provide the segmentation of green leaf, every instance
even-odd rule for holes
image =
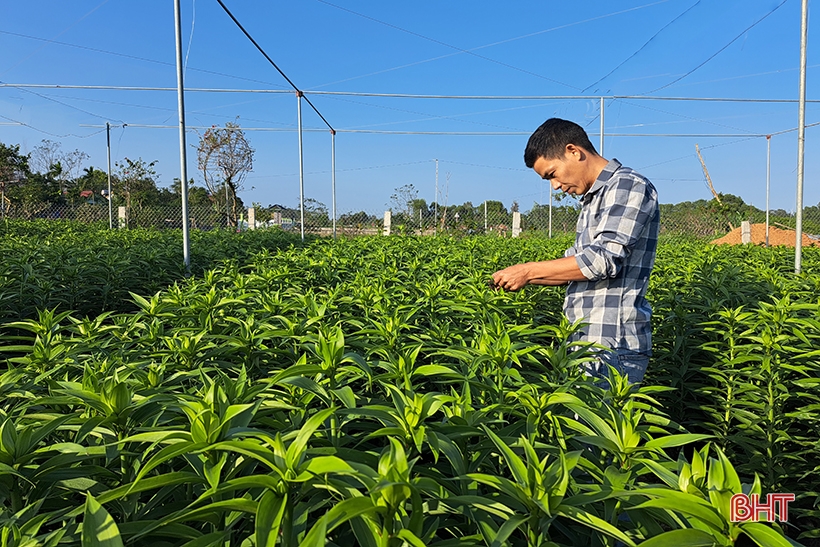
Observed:
[[[484,427],[485,431],[501,453],[515,479],[516,483],[524,487],[529,485],[527,467],[524,463],[521,458],[516,455],[499,437],[488,428]]]
[[[761,547],[792,547],[793,544],[784,536],[772,528],[760,523],[742,523],[739,526],[743,533],[750,537],[755,543]]]
[[[515,515],[507,520],[498,530],[489,547],[501,547],[505,545],[508,538],[519,526],[527,521],[527,516]]]
[[[302,427],[299,431],[296,437],[291,443],[287,449],[286,460],[289,467],[292,468],[296,467],[304,453],[307,444],[314,433],[329,416],[333,414],[336,408],[328,408],[314,414]]]
[[[701,530],[693,529],[682,529],[665,532],[641,543],[639,547],[712,547],[716,545],[716,539],[711,535]]]
[[[698,441],[714,438],[714,435],[700,434],[675,434],[673,435],[669,435],[646,442],[644,446],[649,449],[675,447]]]
[[[256,547],[274,547],[277,541],[282,520],[288,500],[287,494],[283,495],[279,495],[271,491],[267,491],[260,500],[255,521],[255,533]]]
[[[82,547],[123,547],[123,542],[120,536],[119,529],[111,516],[94,498],[89,492],[86,501],[82,527]]]
[[[637,505],[634,509],[648,508],[648,507],[664,509],[668,511],[679,512],[697,518],[717,530],[723,530],[726,523],[712,506],[708,504],[703,500],[691,494],[658,488],[646,488],[630,492],[634,494],[649,494],[657,497]]]
[[[395,536],[396,538],[400,539],[414,547],[426,547],[425,543],[419,538],[409,530],[405,529],[401,529]]]

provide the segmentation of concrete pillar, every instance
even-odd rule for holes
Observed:
[[[513,212],[512,235],[512,237],[518,237],[521,232],[521,217],[520,212],[516,211],[517,212]]]
[[[121,229],[126,227],[126,207],[124,206],[119,206],[118,209],[118,216],[119,228],[122,228]]]
[[[250,230],[254,230],[256,228],[255,213],[255,208],[251,207],[252,208],[248,208],[247,212],[248,216],[248,225]]]
[[[384,220],[383,235],[388,236],[391,234],[391,217],[392,215],[390,210],[384,212]]]
[[[742,221],[741,228],[741,239],[743,244],[752,243],[751,232],[751,225],[749,221]]]

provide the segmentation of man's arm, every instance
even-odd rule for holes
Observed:
[[[518,290],[529,284],[556,286],[563,285],[571,281],[580,281],[587,280],[578,265],[575,256],[546,261],[521,263],[514,265],[494,273],[492,277],[494,282],[497,286],[506,290]]]

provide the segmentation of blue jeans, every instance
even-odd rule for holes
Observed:
[[[623,375],[627,376],[630,383],[637,383],[641,382],[648,366],[649,359],[649,355],[632,350],[626,349],[616,349],[599,353],[596,360],[585,364],[585,372],[590,375],[598,378],[605,379],[608,377],[608,365],[610,365]]]

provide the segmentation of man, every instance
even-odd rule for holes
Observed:
[[[571,322],[582,320],[585,324],[577,338],[603,345],[610,350],[600,354],[597,361],[588,365],[588,373],[598,377],[607,377],[607,364],[612,365],[634,383],[642,381],[651,353],[651,309],[645,298],[650,273],[654,263],[659,225],[659,210],[656,190],[649,180],[615,160],[607,160],[597,153],[583,128],[570,121],[552,118],[540,126],[530,137],[524,155],[525,163],[557,190],[580,196],[581,210],[577,225],[575,244],[559,259],[518,264],[496,272],[492,275],[495,285],[506,290],[518,290],[528,284],[545,285],[567,285],[564,312]]]

